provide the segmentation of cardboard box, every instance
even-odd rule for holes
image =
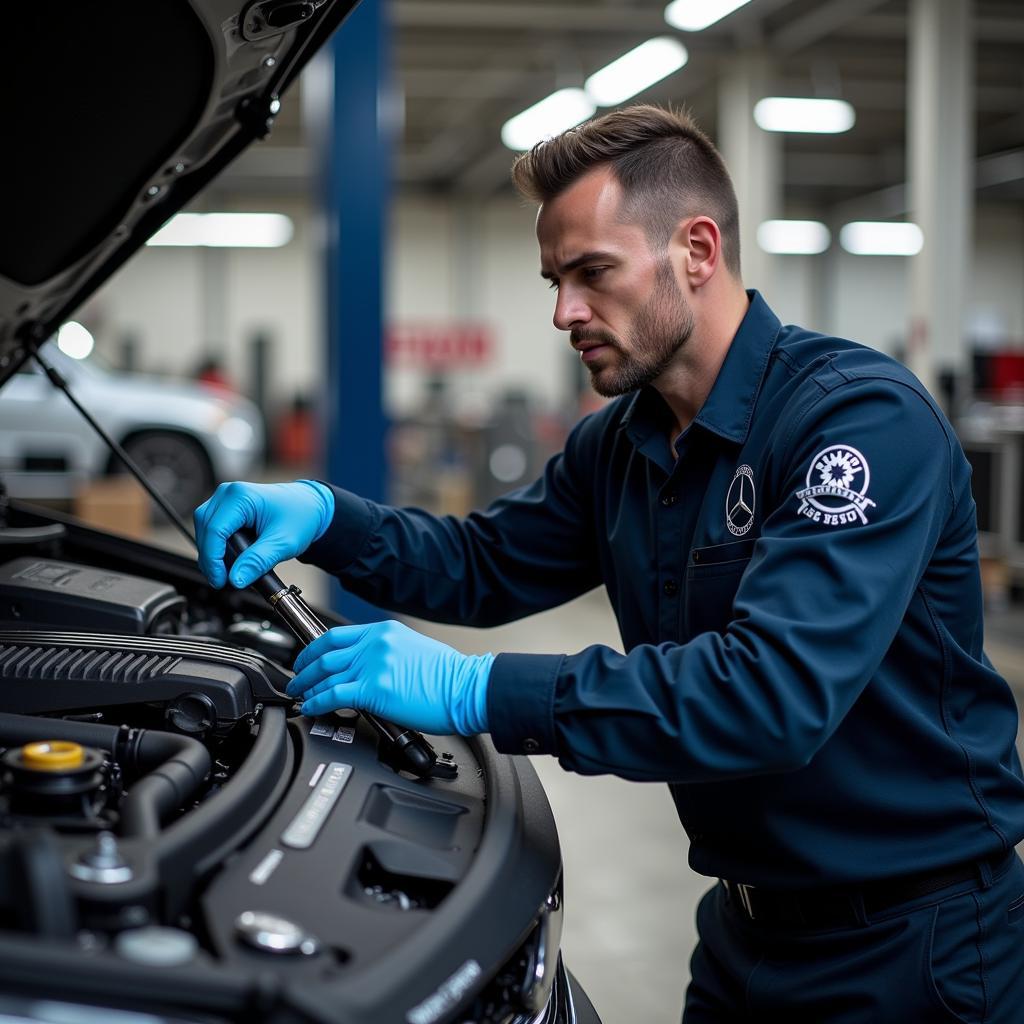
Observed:
[[[74,514],[88,525],[135,539],[142,540],[148,538],[150,525],[150,498],[143,489],[133,478],[126,476],[114,476],[94,480],[78,489],[74,504]]]

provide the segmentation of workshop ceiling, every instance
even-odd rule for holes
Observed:
[[[784,184],[787,209],[823,208],[901,187],[905,181],[908,0],[756,0],[701,33],[677,33],[664,22],[665,0],[390,0],[391,48],[403,119],[393,172],[397,191],[487,197],[509,189],[508,170],[514,155],[499,141],[503,121],[560,87],[581,85],[585,77],[653,35],[677,35],[690,51],[687,66],[630,101],[685,104],[715,139],[718,82],[728,62],[747,52],[767,52],[777,67],[776,94],[844,98],[856,107],[857,124],[842,135],[786,135],[784,139]],[[984,196],[1024,201],[1024,4],[1019,0],[975,0],[977,177]],[[225,177],[223,188],[245,193],[308,193],[314,162],[304,130],[300,97],[291,93],[268,142],[245,155]]]

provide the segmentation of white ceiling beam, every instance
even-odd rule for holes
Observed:
[[[989,149],[1003,149],[1015,146],[1024,138],[1024,102],[1022,102],[1015,113],[1009,117],[1001,121],[978,126],[977,131],[980,143]]]
[[[1016,149],[1007,152],[989,155],[978,159],[975,166],[975,188],[984,188],[1007,184],[1018,181],[1024,180],[1024,149]]]
[[[783,186],[788,187],[809,187],[832,186],[859,188],[874,182],[880,185],[892,178],[891,173],[887,173],[887,161],[876,154],[842,154],[826,152],[806,152],[798,153],[788,152],[784,157]]]
[[[1024,41],[1024,19],[1010,17],[975,16],[972,26],[976,41],[1000,43],[1012,43]],[[905,15],[895,14],[875,13],[863,17],[856,25],[857,34],[864,37],[898,39],[905,38],[907,31],[907,19]]]
[[[857,79],[843,76],[838,79],[839,97],[852,103],[858,111],[904,111],[906,106],[906,83],[904,78],[881,80]],[[1024,107],[1024,87],[981,85],[975,88],[976,96],[975,109],[984,113],[1015,112]],[[817,96],[813,80],[806,78],[787,78],[778,80],[774,83],[781,96]]]
[[[516,155],[502,145],[486,152],[469,164],[459,173],[454,182],[456,190],[482,196],[491,195],[510,181],[510,170]]]
[[[783,56],[808,47],[843,28],[882,5],[886,0],[830,0],[825,3],[820,3],[804,15],[796,18],[775,32],[770,39],[768,48],[773,54]]]
[[[500,29],[519,29],[541,31],[562,30],[576,32],[621,32],[672,31],[664,20],[662,6],[643,8],[607,7],[589,3],[584,7],[571,4],[535,4],[473,1],[464,3],[457,0],[393,0],[389,8],[393,24],[400,30],[409,28]]]
[[[838,204],[832,208],[831,214],[838,222],[866,218],[888,219],[905,215],[909,209],[907,184],[901,183],[870,192]],[[1024,147],[1005,152],[982,157],[975,161],[973,178],[976,189],[1005,185],[1024,180]]]
[[[484,98],[513,98],[555,87],[556,72],[554,68],[531,70],[522,68],[489,67],[472,70],[468,69],[449,70],[445,69],[422,70],[403,72],[397,81],[406,96],[418,98],[461,98],[469,96],[475,99]]]

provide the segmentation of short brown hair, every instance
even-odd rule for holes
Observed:
[[[585,123],[537,145],[517,158],[512,167],[513,183],[523,196],[539,204],[552,200],[589,171],[608,164],[625,192],[624,213],[644,225],[652,245],[666,245],[680,218],[702,212],[716,221],[723,237],[723,261],[737,279],[740,274],[739,220],[736,196],[726,166],[713,144],[687,113],[648,105],[634,105]]]

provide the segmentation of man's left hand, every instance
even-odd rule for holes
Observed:
[[[435,735],[470,735],[487,731],[486,693],[493,655],[464,655],[393,620],[368,624],[334,627],[311,643],[299,654],[294,666],[297,673],[287,686],[288,695],[302,702],[301,713],[312,716],[345,707],[368,711],[386,720]]]

